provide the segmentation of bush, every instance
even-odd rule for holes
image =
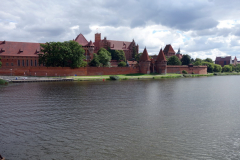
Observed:
[[[110,76],[110,80],[119,80],[120,79],[119,76]]]
[[[188,73],[185,69],[184,71],[183,69],[182,74],[188,74]]]
[[[223,69],[222,67],[223,72],[231,72],[232,71],[232,67],[229,65],[224,65]]]
[[[126,62],[122,61],[118,63],[118,67],[125,67],[126,66]]]
[[[4,85],[9,83],[8,82],[2,79],[0,79],[0,85]]]
[[[214,64],[214,70],[212,71],[217,72],[221,72],[222,70],[222,69],[221,65],[217,64]]]
[[[85,61],[83,61],[80,65],[80,67],[86,67],[87,66],[87,62]]]
[[[173,55],[175,56],[171,56],[168,60],[167,65],[181,65],[181,61],[179,60],[177,56]]]

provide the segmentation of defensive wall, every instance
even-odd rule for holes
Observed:
[[[207,74],[207,66],[196,66],[188,65],[190,66],[184,65],[167,65],[167,73],[182,73],[183,70],[187,71],[190,74],[194,73],[195,74]]]
[[[9,67],[2,67],[4,68],[0,68],[0,75],[6,75],[11,76],[9,75],[18,76],[75,76],[73,75],[82,76],[101,75],[111,75],[124,74],[128,74],[139,73],[139,68],[137,67],[84,67],[80,68],[72,69],[68,67],[15,67],[17,68]]]

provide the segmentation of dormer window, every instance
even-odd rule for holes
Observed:
[[[19,48],[19,52],[23,52],[23,51],[22,47],[20,50]]]
[[[5,49],[3,48],[2,47],[1,52],[5,52]]]

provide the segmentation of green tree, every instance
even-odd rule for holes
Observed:
[[[118,67],[125,67],[126,66],[126,62],[122,61],[118,63]]]
[[[212,59],[210,58],[206,58],[204,61],[206,62],[213,63]]]
[[[231,72],[232,71],[232,67],[229,65],[224,65],[222,69],[224,73],[225,72]]]
[[[94,54],[94,58],[89,62],[89,66],[99,67],[100,65],[99,59],[97,54],[95,52]]]
[[[235,71],[238,72],[240,72],[240,64],[237,64],[235,67]]]
[[[209,73],[213,73],[214,69],[214,64],[209,62],[202,62],[202,65],[207,65],[207,72]]]
[[[140,53],[135,55],[135,59],[138,63],[140,59],[140,58],[142,54],[143,53]]]
[[[221,65],[217,64],[214,64],[214,70],[212,71],[217,72],[221,72],[222,70],[222,69]]]
[[[120,62],[121,61],[126,61],[126,59],[125,54],[123,50],[116,50],[115,52],[116,56],[116,60]]]
[[[186,54],[187,55],[183,55],[181,61],[183,66],[184,65],[189,65],[191,61],[191,57],[190,56]]]
[[[44,63],[47,67],[68,67],[75,68],[80,67],[83,62],[84,56],[84,50],[77,42],[73,41],[67,41],[65,42],[46,42],[45,44],[41,44],[41,53],[43,53],[39,55],[39,63],[42,64]]]
[[[168,60],[167,65],[181,65],[181,61],[179,60],[177,56],[173,55],[175,56],[171,56]]]
[[[0,60],[0,69],[2,65],[2,62]],[[0,59],[1,60],[1,56]]]
[[[104,66],[110,66],[111,55],[112,54],[105,49],[104,48],[100,48],[97,54],[98,54],[99,62]]]
[[[200,58],[196,58],[194,63],[192,64],[196,66],[202,65],[202,60]]]

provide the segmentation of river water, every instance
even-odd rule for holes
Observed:
[[[240,76],[217,76],[215,77],[189,78],[150,80],[90,82],[67,82],[10,84],[6,86],[0,86],[0,154],[10,160],[32,160],[39,159],[50,160],[104,159],[161,159],[165,160],[178,159],[186,160],[199,159],[235,160],[240,159],[240,99],[239,95],[240,83]]]

